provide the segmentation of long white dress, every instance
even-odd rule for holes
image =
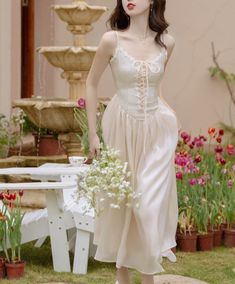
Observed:
[[[119,209],[108,208],[95,219],[94,243],[97,247],[95,259],[104,262],[115,262],[117,268],[124,267],[133,268],[145,274],[153,274],[165,271],[161,265],[163,256],[167,256],[171,261],[176,261],[176,257],[169,249],[176,246],[175,236],[178,217],[178,208],[174,160],[174,156],[178,138],[177,119],[173,111],[166,106],[158,95],[158,87],[164,75],[164,63],[167,57],[167,50],[162,47],[161,53],[152,60],[137,60],[129,54],[125,50],[120,44],[118,32],[116,32],[117,38],[117,46],[114,54],[110,61],[111,70],[117,87],[117,91],[108,104],[103,116],[102,122],[103,136],[105,143],[116,149],[120,150],[121,159],[128,162],[132,176],[131,183],[135,191],[142,193],[139,203],[139,208],[128,208],[124,206]]]

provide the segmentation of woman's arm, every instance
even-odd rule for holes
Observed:
[[[166,66],[170,58],[175,46],[175,41],[174,37],[169,34],[165,34],[164,37],[164,43],[166,44],[167,48],[167,53],[168,55],[165,64],[165,68],[166,70]],[[165,100],[162,95],[162,88],[160,83],[159,90],[159,96],[163,102],[175,115],[177,119],[178,129],[178,131],[180,131],[182,127],[182,125],[176,114],[176,112],[169,106]]]
[[[179,119],[178,118],[178,117],[175,111],[169,106],[165,100],[162,95],[162,90],[161,85],[160,83],[159,90],[159,96],[163,102],[175,115],[177,119],[178,130],[179,132],[182,128],[182,125]]]
[[[89,134],[90,152],[91,156],[98,154],[99,156],[99,139],[96,133],[96,123],[97,101],[97,90],[100,78],[109,63],[111,57],[113,53],[115,46],[115,35],[113,31],[109,31],[104,34],[101,39],[90,70],[86,82],[86,108],[88,120]]]

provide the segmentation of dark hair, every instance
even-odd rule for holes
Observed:
[[[167,28],[169,25],[165,19],[164,15],[166,4],[166,0],[153,0],[151,11],[149,14],[148,24],[149,22],[149,28],[154,31],[157,32],[155,39],[156,43],[167,48],[165,44],[164,44],[161,39],[161,35],[165,32],[164,31],[168,33]],[[124,30],[129,27],[130,23],[130,16],[126,14],[126,13],[123,8],[122,4],[122,0],[117,0],[117,4],[113,12],[107,22],[113,30]]]
[[[164,14],[166,7],[166,0],[153,0],[153,2],[149,16],[148,23],[149,21],[149,28],[154,31],[158,33],[157,34],[155,38],[156,43],[167,48],[165,44],[164,44],[161,39],[161,35],[165,32],[169,32],[166,30],[169,25],[165,19]],[[122,4],[122,0],[117,0],[117,4],[110,17],[107,22],[108,22],[112,30],[124,30],[128,28],[130,24],[130,16],[126,14],[126,13],[123,8]]]

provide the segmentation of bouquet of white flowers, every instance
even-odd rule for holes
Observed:
[[[108,207],[116,209],[120,209],[121,204],[125,204],[128,208],[134,206],[139,207],[138,199],[142,194],[134,192],[128,179],[131,175],[131,172],[127,170],[127,162],[123,163],[119,157],[119,151],[109,147],[110,146],[101,144],[101,153],[100,157],[95,157],[92,163],[85,172],[80,174],[78,178],[78,189],[76,196],[77,201],[84,199],[88,202],[83,208],[84,214],[92,208],[94,209],[96,214],[98,215]]]

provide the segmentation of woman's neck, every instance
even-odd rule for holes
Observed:
[[[149,10],[147,9],[146,11],[138,15],[130,17],[130,25],[128,31],[132,36],[140,39],[144,39],[149,36],[150,36],[151,32],[151,30],[149,27],[148,19],[149,17]]]

